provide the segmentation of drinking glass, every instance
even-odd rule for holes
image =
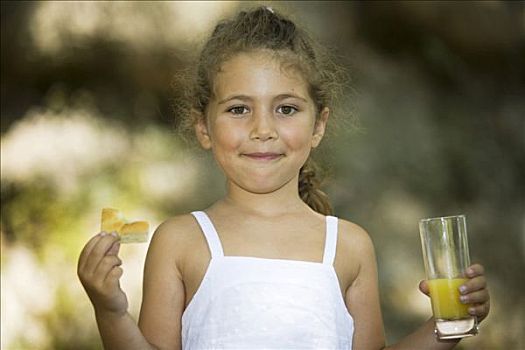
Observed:
[[[466,271],[470,264],[466,224],[466,217],[462,215],[430,218],[420,220],[419,225],[425,269],[429,287],[432,307],[435,323],[435,331],[439,339],[448,339],[461,338],[475,335],[478,331],[476,317],[468,314],[468,304],[461,304],[459,297],[459,287],[467,280]]]

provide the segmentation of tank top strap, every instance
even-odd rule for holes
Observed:
[[[195,211],[191,213],[197,221],[205,237],[209,247],[212,258],[223,257],[224,255],[222,246],[218,235],[213,224],[208,216],[205,212],[201,211]]]
[[[326,216],[326,237],[324,253],[323,258],[323,264],[333,265],[335,259],[337,239],[338,227],[338,218],[333,216]]]

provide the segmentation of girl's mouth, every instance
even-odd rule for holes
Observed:
[[[263,152],[256,152],[252,153],[247,153],[241,154],[251,159],[263,161],[268,161],[277,159],[283,156],[284,155],[279,153]]]

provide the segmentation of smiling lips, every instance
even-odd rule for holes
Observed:
[[[269,161],[277,159],[283,156],[284,155],[279,153],[261,152],[255,152],[253,153],[243,153],[242,155],[255,160],[265,161]]]

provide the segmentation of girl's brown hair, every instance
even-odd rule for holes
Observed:
[[[280,60],[297,68],[302,72],[309,85],[309,91],[317,109],[317,119],[323,107],[330,107],[332,121],[336,102],[342,94],[346,76],[345,72],[330,56],[329,51],[318,44],[304,31],[296,26],[293,22],[267,7],[260,7],[250,11],[242,11],[233,19],[220,22],[216,27],[201,51],[189,89],[184,89],[184,98],[176,106],[180,124],[179,128],[183,134],[194,134],[193,127],[198,120],[206,115],[206,110],[211,97],[215,76],[223,63],[237,53],[256,50],[268,50],[274,53]],[[316,211],[325,215],[331,215],[333,211],[326,194],[320,190],[320,183],[317,167],[310,157],[300,170],[299,177],[299,194],[303,201]]]

